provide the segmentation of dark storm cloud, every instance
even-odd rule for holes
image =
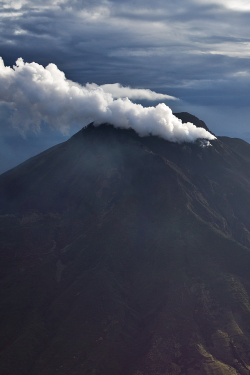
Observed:
[[[195,79],[193,71],[199,70],[204,77],[209,75],[212,79],[216,69],[221,75],[226,64],[226,71],[236,72],[234,65],[229,61],[225,63],[226,58],[230,58],[234,52],[237,59],[241,57],[248,58],[246,31],[249,29],[249,15],[246,11],[236,15],[234,11],[222,7],[222,2],[199,2],[181,1],[171,2],[121,1],[109,2],[105,1],[83,2],[73,1],[51,2],[31,2],[11,2],[12,8],[2,7],[1,39],[1,49],[5,62],[11,57],[15,59],[20,56],[42,63],[54,62],[67,73],[67,70],[83,83],[89,79],[89,73],[92,77],[97,76],[101,83],[114,81],[114,77],[121,76],[125,81],[127,74],[136,84],[145,85],[156,85],[153,81],[155,74],[151,76],[150,67],[158,69],[158,81],[165,85],[174,80],[176,85],[183,84],[183,80],[191,80]],[[217,54],[221,54],[224,58],[219,67]],[[149,71],[149,80],[144,79]],[[87,78],[80,74],[87,72]]]

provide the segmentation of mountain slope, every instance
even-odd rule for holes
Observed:
[[[212,141],[212,146],[204,147],[198,142],[194,144],[175,144],[153,137],[140,138],[132,131],[116,129],[109,125],[91,126],[79,132],[68,141],[52,148],[0,176],[1,286],[1,333],[0,351],[1,374],[60,375],[96,374],[103,375],[248,374],[250,362],[250,306],[249,302],[250,280],[250,224],[249,219],[250,197],[250,164],[220,140]]]
[[[224,136],[220,136],[219,139],[221,141],[229,147],[244,159],[249,162],[250,160],[250,144],[245,141],[241,139],[237,138],[232,138]]]

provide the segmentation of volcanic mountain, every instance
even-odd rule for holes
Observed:
[[[66,142],[53,147],[0,176],[0,277],[1,313],[0,326],[0,375],[203,375],[250,374],[250,145],[241,140],[219,137],[207,146],[201,139],[194,143],[172,143],[156,137],[140,137],[132,130],[122,130],[106,124],[96,127],[91,125],[81,130]],[[207,129],[204,123],[189,113],[175,114],[184,121],[189,121]]]

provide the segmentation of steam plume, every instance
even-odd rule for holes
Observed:
[[[172,96],[154,92],[154,91],[147,89],[133,89],[129,87],[124,87],[119,84],[120,83],[111,84],[107,84],[99,86],[94,83],[91,84],[87,83],[86,88],[90,89],[94,89],[99,87],[103,89],[104,92],[109,93],[111,94],[113,98],[127,97],[131,99],[136,99],[157,100],[178,100],[178,99]]]
[[[99,86],[92,84],[82,86],[66,79],[64,73],[58,69],[55,64],[49,64],[46,68],[36,63],[24,63],[20,57],[13,68],[5,66],[3,61],[0,57],[0,100],[10,104],[14,110],[13,125],[24,131],[33,127],[39,129],[42,120],[59,130],[66,131],[73,124],[84,126],[93,121],[97,125],[106,122],[122,128],[133,128],[140,136],[155,135],[174,142],[194,141],[198,138],[203,138],[211,140],[216,138],[203,128],[198,128],[191,123],[183,123],[173,115],[171,109],[163,103],[159,104],[155,107],[146,107],[132,102],[125,96],[153,99],[159,98],[164,99],[160,95],[150,90],[135,90],[127,87],[123,87],[118,84]]]

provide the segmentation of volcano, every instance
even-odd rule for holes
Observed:
[[[191,143],[173,143],[153,136],[140,137],[132,130],[117,129],[107,124],[96,127],[91,125],[81,130],[67,141],[53,147],[0,176],[0,292],[1,298],[0,317],[0,371],[2,375],[222,375],[250,374],[250,145],[242,140],[219,136],[208,145],[201,140]],[[208,130],[204,122],[187,113],[174,114],[184,121],[189,121]]]

